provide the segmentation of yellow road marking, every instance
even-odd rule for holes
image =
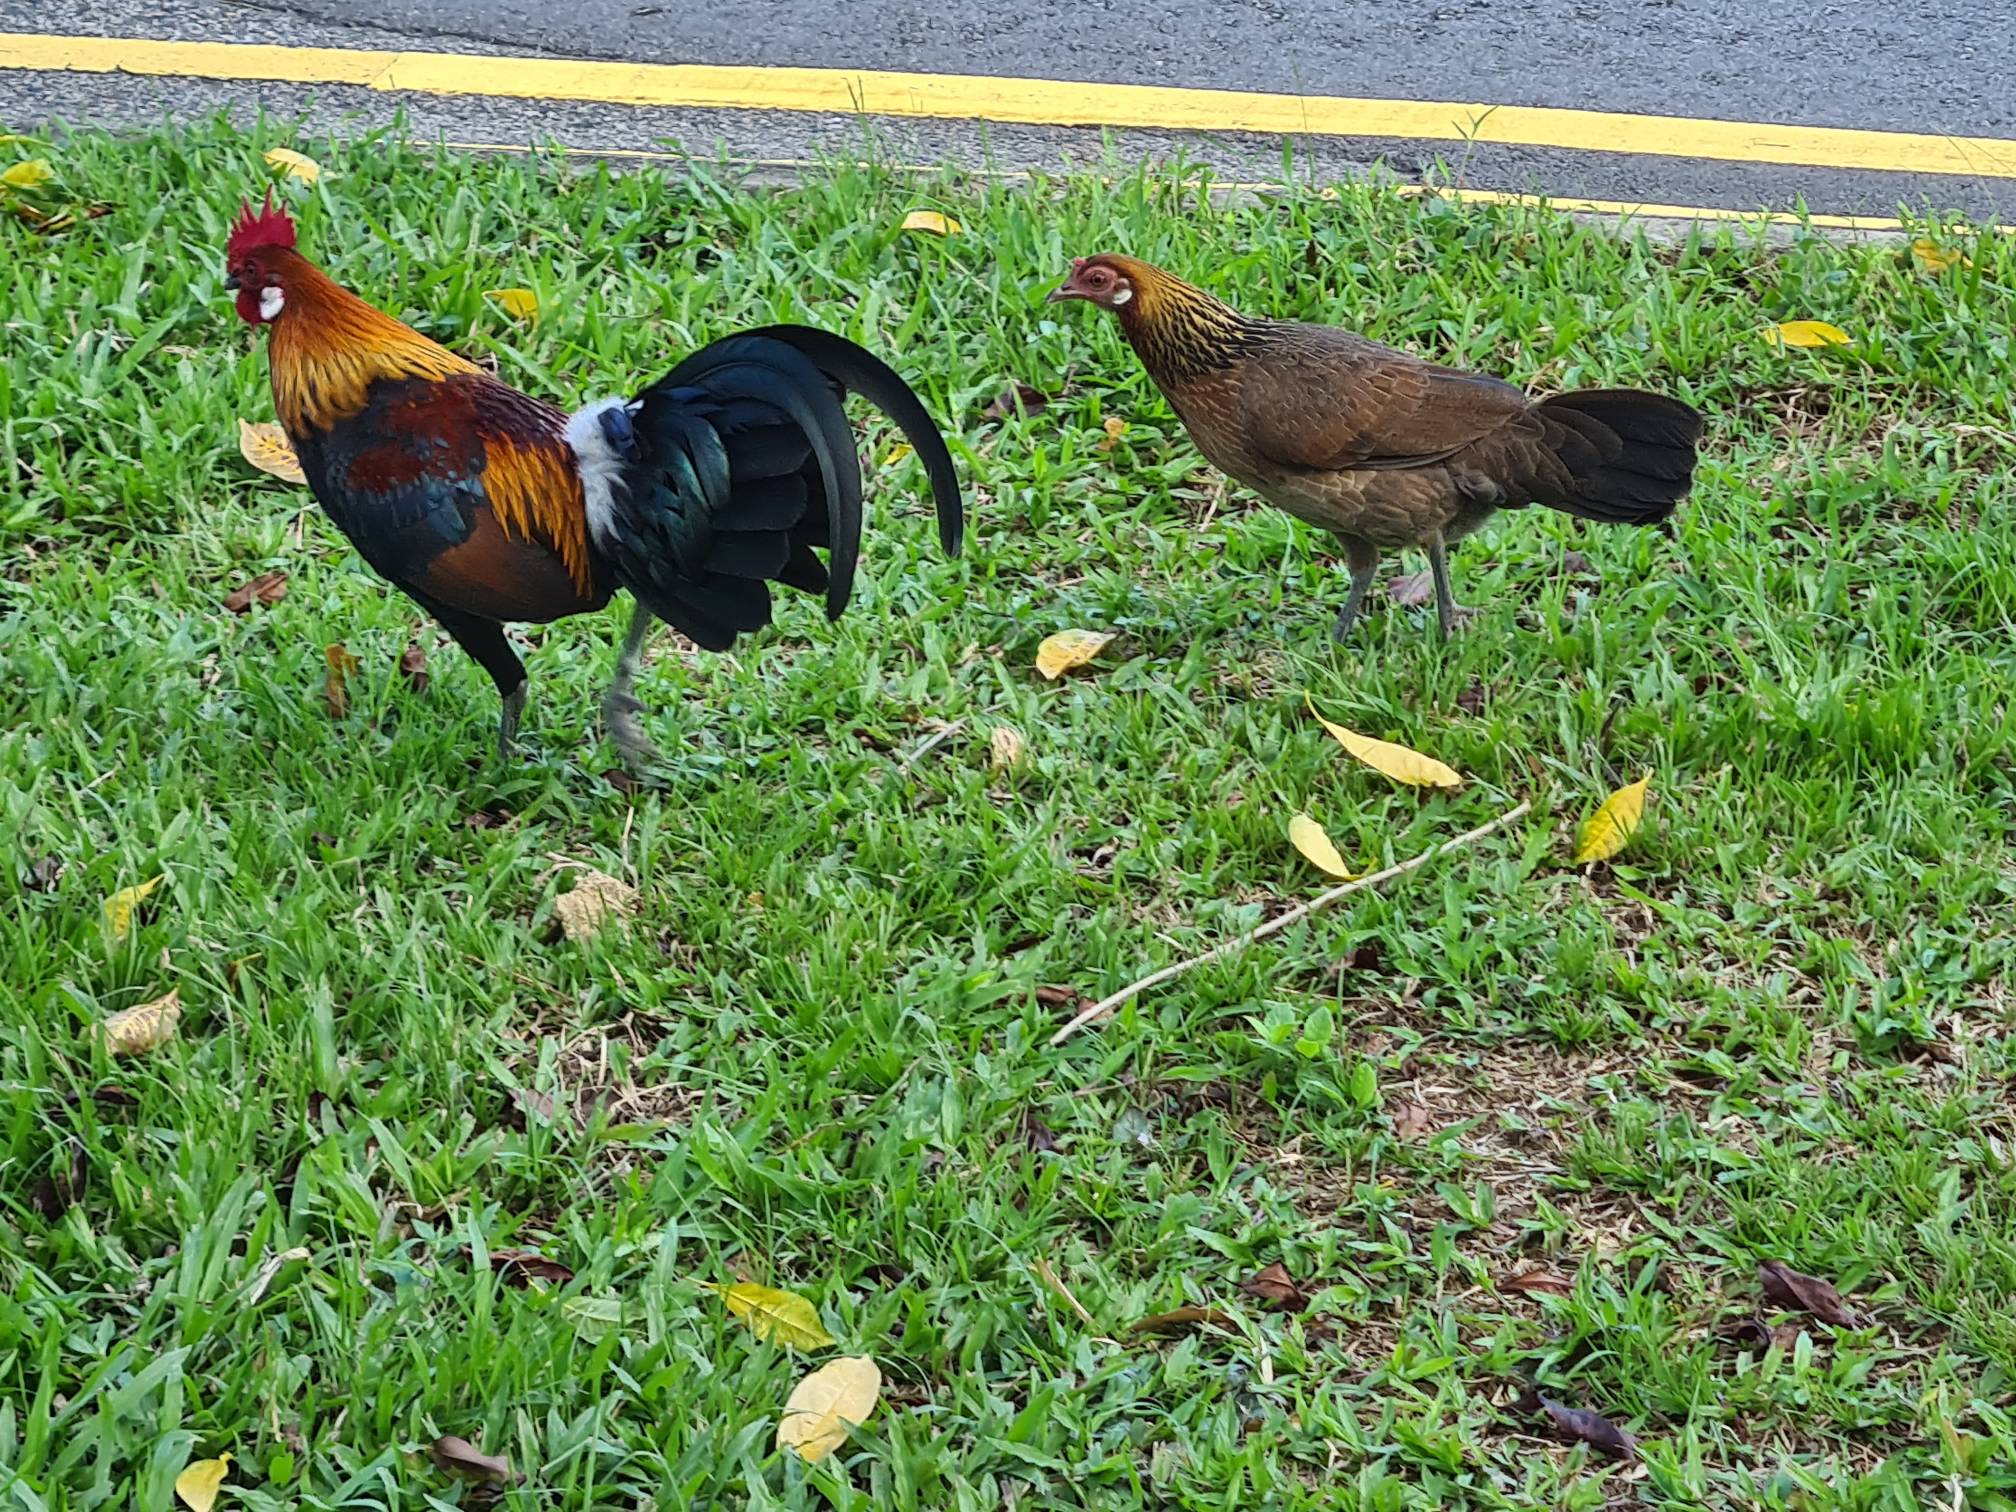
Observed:
[[[1528,107],[1313,96],[954,75],[814,69],[667,65],[0,33],[0,68],[349,85],[384,91],[599,102],[617,105],[860,114],[1060,126],[1104,126],[1483,143],[1830,168],[2016,178],[2016,141]]]

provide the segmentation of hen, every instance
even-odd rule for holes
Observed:
[[[780,324],[727,337],[702,347],[632,399],[599,399],[570,414],[516,390],[338,286],[297,251],[294,225],[269,199],[259,214],[245,206],[226,243],[227,282],[243,320],[270,329],[269,358],[276,411],[315,496],[367,563],[426,610],[492,676],[502,699],[498,746],[508,752],[525,700],[525,670],[502,629],[506,622],[545,622],[602,608],[620,587],[637,601],[602,714],[623,758],[635,766],[657,754],[638,726],[633,683],[654,616],[716,652],[771,622],[771,581],[825,596],[828,617],[837,619],[850,599],[863,525],[861,465],[841,401],[849,387],[877,405],[901,427],[930,478],[944,550],[957,554],[964,530],[957,475],[943,439],[915,395],[893,371],[853,342],[812,328]]]
[[[1446,550],[1500,510],[1537,503],[1596,522],[1650,525],[1667,519],[1690,486],[1703,421],[1693,407],[1636,389],[1589,389],[1537,401],[1500,379],[1436,365],[1336,328],[1250,317],[1151,264],[1121,255],[1076,259],[1070,278],[1049,296],[1052,301],[1082,299],[1115,313],[1131,346],[1208,461],[1273,505],[1336,536],[1346,554],[1352,581],[1333,633],[1343,640],[1363,606],[1383,551],[1425,547],[1444,636],[1464,611],[1452,598]]]

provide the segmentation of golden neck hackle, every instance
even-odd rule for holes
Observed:
[[[1135,297],[1116,309],[1124,332],[1152,378],[1164,389],[1221,369],[1245,351],[1261,325],[1210,294],[1150,264],[1116,257],[1113,262],[1127,278]]]
[[[286,308],[273,325],[269,354],[276,410],[284,428],[291,432],[305,429],[324,430],[363,411],[370,384],[381,379],[414,378],[439,379],[480,372],[476,366],[349,293],[296,253],[280,254]]]

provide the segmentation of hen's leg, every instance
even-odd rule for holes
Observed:
[[[1337,617],[1332,634],[1335,641],[1342,642],[1347,639],[1361,611],[1381,558],[1378,548],[1359,538],[1339,534],[1337,538],[1344,547],[1351,576],[1351,584],[1346,600]]]
[[[615,674],[603,700],[602,711],[605,727],[626,765],[634,770],[657,760],[660,752],[643,733],[637,717],[642,711],[642,705],[634,695],[634,679],[641,665],[641,652],[653,621],[652,613],[639,602],[635,608],[619,657]]]
[[[1451,585],[1447,557],[1447,548],[1444,538],[1439,533],[1431,540],[1427,548],[1436,597],[1438,623],[1441,636],[1445,641],[1450,638],[1457,624],[1472,617],[1476,611],[1455,602]]]

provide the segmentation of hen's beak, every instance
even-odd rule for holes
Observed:
[[[1046,298],[1045,303],[1055,303],[1085,297],[1071,283],[1067,282],[1050,292]]]

